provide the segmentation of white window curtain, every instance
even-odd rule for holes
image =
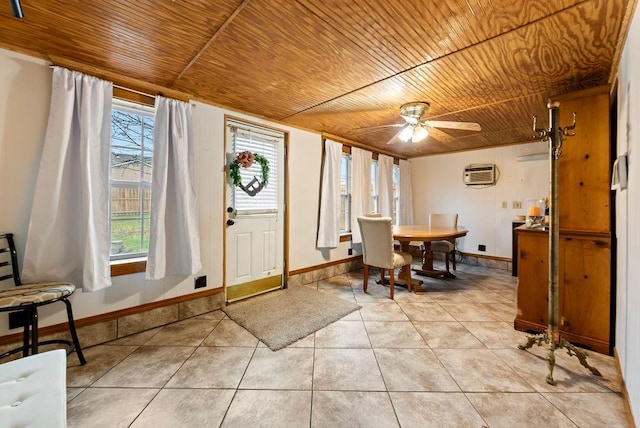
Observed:
[[[377,182],[378,190],[378,199],[379,213],[384,217],[393,217],[393,157],[381,154],[378,157],[378,178]]]
[[[367,214],[371,211],[371,193],[370,189],[371,181],[370,177],[371,169],[372,152],[353,147],[351,153],[352,159],[351,206],[352,243],[356,244],[362,242],[360,230],[358,226],[357,217]]]
[[[87,292],[111,286],[110,272],[109,187],[109,169],[111,128],[112,83],[59,67],[53,67],[52,93],[49,119],[37,179],[26,243],[22,274],[25,282],[46,281],[70,281]]]
[[[322,170],[321,196],[320,205],[317,245],[318,248],[335,248],[339,246],[340,204],[340,171],[342,151],[342,144],[337,142],[326,139],[324,146],[324,158]]]
[[[414,224],[413,209],[413,205],[411,181],[411,175],[410,162],[405,160],[400,160],[399,164],[400,170],[400,193],[399,197],[400,201],[399,224]]]
[[[151,194],[151,225],[146,275],[146,279],[153,280],[172,275],[189,275],[194,274],[201,269],[198,213],[194,182],[194,149],[191,108],[188,103],[157,96],[155,105],[153,172]]]

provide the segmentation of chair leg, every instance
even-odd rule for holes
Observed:
[[[403,267],[406,271],[406,278],[407,288],[409,292],[412,292],[412,286],[411,269],[411,265],[409,264]]]
[[[363,290],[366,294],[368,286],[369,267],[369,266],[365,264],[364,267],[363,289]]]
[[[38,353],[38,316],[37,309],[38,308],[34,307],[29,310],[29,321],[31,328],[31,354],[34,355]]]
[[[456,254],[454,249],[450,254],[452,262],[453,270],[456,271]]]
[[[394,269],[392,268],[390,269],[389,270],[390,289],[390,297],[393,301],[394,299]]]
[[[86,361],[81,348],[78,338],[76,330],[73,316],[71,303],[65,298],[63,300],[66,306],[67,313],[70,333],[73,341],[75,351],[79,359],[81,365],[85,365]]]
[[[28,356],[29,352],[30,338],[30,334],[31,316],[30,309],[25,309],[22,313],[24,326],[23,327],[23,345],[22,352],[24,357]]]
[[[449,254],[447,253],[445,253],[445,259],[446,271],[448,272],[450,271],[449,266]]]
[[[384,268],[379,268],[380,272],[380,282],[383,286],[384,285],[386,281],[385,280],[384,272]]]

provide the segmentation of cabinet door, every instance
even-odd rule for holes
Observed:
[[[523,232],[518,234],[518,278],[517,301],[518,310],[516,320],[535,324],[546,327],[548,323],[548,238],[546,233],[529,233]]]
[[[561,102],[560,113],[560,124],[564,126],[571,123],[573,111],[577,113],[576,120],[575,136],[568,138],[563,144],[560,158],[558,187],[559,191],[560,224],[563,229],[599,232],[609,232],[611,227],[609,214],[610,198],[610,160],[609,101],[608,92]]]
[[[584,337],[608,342],[610,333],[610,239],[606,238],[579,236],[565,236],[560,239],[562,283],[560,288],[559,315],[559,328],[563,331]]]

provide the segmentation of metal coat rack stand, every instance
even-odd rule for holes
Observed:
[[[524,350],[531,348],[535,344],[539,346],[548,345],[548,352],[547,357],[549,372],[546,378],[548,384],[555,385],[556,383],[553,379],[553,372],[555,365],[555,350],[565,348],[570,356],[576,356],[584,367],[588,369],[595,375],[601,376],[600,372],[594,367],[588,364],[586,353],[560,336],[558,328],[559,309],[558,302],[559,254],[559,215],[558,192],[558,170],[563,140],[574,135],[573,131],[576,125],[576,112],[573,113],[573,123],[563,128],[559,126],[560,116],[559,102],[548,104],[550,129],[536,128],[536,117],[533,118],[533,130],[544,141],[548,141],[549,145],[550,177],[550,219],[549,242],[548,319],[548,327],[545,332],[535,335],[529,335],[525,345],[519,345],[518,348]]]

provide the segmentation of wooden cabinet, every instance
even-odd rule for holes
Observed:
[[[608,88],[602,87],[566,95],[557,99],[560,103],[560,125],[565,126],[571,123],[573,111],[577,114],[576,136],[565,139],[559,161],[558,203],[560,228],[559,257],[559,310],[558,327],[563,337],[573,343],[586,346],[601,353],[610,354],[612,350],[611,333],[611,296],[614,292],[611,276],[611,231],[610,208],[611,203],[610,182],[609,101]],[[517,300],[518,310],[514,324],[517,330],[545,331],[548,321],[548,279],[549,275],[548,252],[548,231],[528,229],[523,226],[516,229],[518,237],[518,289]]]
[[[609,233],[611,229],[610,214],[610,140],[608,88],[603,87],[575,94],[567,95],[560,102],[560,125],[565,126],[571,123],[573,112],[576,112],[576,121],[575,136],[569,137],[564,141],[559,162],[559,180],[558,184],[559,204],[559,220],[561,229]]]
[[[559,315],[559,327],[565,334],[570,341],[588,345],[600,352],[609,353],[611,295],[609,261],[611,257],[611,242],[608,236],[599,237],[592,235],[560,235],[560,264],[559,305],[561,309]]]
[[[524,228],[524,226],[519,226],[516,230],[518,237],[518,277],[517,300],[517,313],[515,323],[516,330],[525,330],[542,331],[548,326],[548,234],[539,231],[535,232]]]
[[[611,297],[609,262],[611,255],[610,239],[607,235],[597,236],[581,233],[560,232],[558,289],[559,293],[559,310],[558,327],[561,335],[572,343],[585,346],[602,353],[610,354],[610,319]],[[517,313],[514,325],[517,330],[543,332],[548,326],[548,232],[526,228],[522,226],[517,229],[519,241],[519,261],[517,303]]]

